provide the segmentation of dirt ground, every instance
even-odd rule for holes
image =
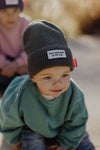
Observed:
[[[71,77],[76,81],[83,91],[85,95],[85,100],[88,110],[89,114],[89,118],[87,126],[87,129],[90,135],[90,137],[96,148],[96,150],[100,150],[100,65],[99,67],[100,61],[100,37],[88,36],[84,35],[86,36],[79,37],[76,39],[69,39],[68,42],[69,47],[72,49],[73,56],[77,58],[78,66],[71,74]],[[11,150],[11,146],[10,148],[3,139],[1,133],[0,136],[0,150]]]

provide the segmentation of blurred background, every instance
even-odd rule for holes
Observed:
[[[82,34],[92,34],[90,35],[96,34],[96,35],[100,34],[100,0],[24,0],[25,8],[26,6],[24,13],[28,14],[34,20],[41,19],[45,19],[53,22],[60,26],[68,37],[74,37],[78,36]]]
[[[32,19],[33,20],[47,20],[54,23],[60,27],[64,32],[67,38],[68,44],[72,51],[73,55],[73,56],[77,58],[78,67],[71,73],[72,78],[75,80],[83,91],[85,96],[85,100],[88,110],[89,114],[89,118],[87,126],[87,129],[90,135],[90,137],[96,148],[96,150],[100,150],[100,0],[23,0],[24,2],[25,9],[24,10],[24,14],[29,15]],[[2,140],[0,144],[1,145],[0,150],[6,150],[7,148],[6,146],[3,148]],[[11,150],[10,147],[9,150]]]
[[[38,20],[38,19],[51,21],[52,22],[59,26],[64,32],[67,38],[68,44],[72,51],[73,55],[73,56],[77,58],[78,68],[75,68],[74,72],[71,73],[72,78],[76,81],[83,91],[85,95],[85,99],[89,114],[89,118],[87,126],[87,129],[90,135],[90,137],[96,147],[97,150],[100,150],[100,65],[99,67],[100,61],[100,0],[24,0],[25,10],[24,8],[24,13],[28,15],[33,19],[31,20]]]

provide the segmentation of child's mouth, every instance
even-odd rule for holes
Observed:
[[[62,89],[59,89],[55,90],[51,90],[52,94],[52,96],[57,97],[61,94],[63,90]]]
[[[16,23],[14,21],[10,21],[9,20],[8,24],[12,25]]]
[[[59,90],[53,90],[51,91],[57,93],[62,91],[62,89],[57,89]]]

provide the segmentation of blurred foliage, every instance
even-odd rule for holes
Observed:
[[[66,35],[66,36],[71,37],[77,36],[81,34],[100,34],[100,0],[26,0],[27,2],[27,7],[26,7],[24,12],[32,18],[32,20],[38,20],[38,19],[51,21],[57,25],[62,28]]]

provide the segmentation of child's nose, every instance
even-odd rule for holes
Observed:
[[[15,17],[13,13],[9,13],[8,16],[9,19],[11,19]]]
[[[53,83],[53,85],[56,85],[57,86],[61,84],[61,80],[59,79],[55,79]]]

